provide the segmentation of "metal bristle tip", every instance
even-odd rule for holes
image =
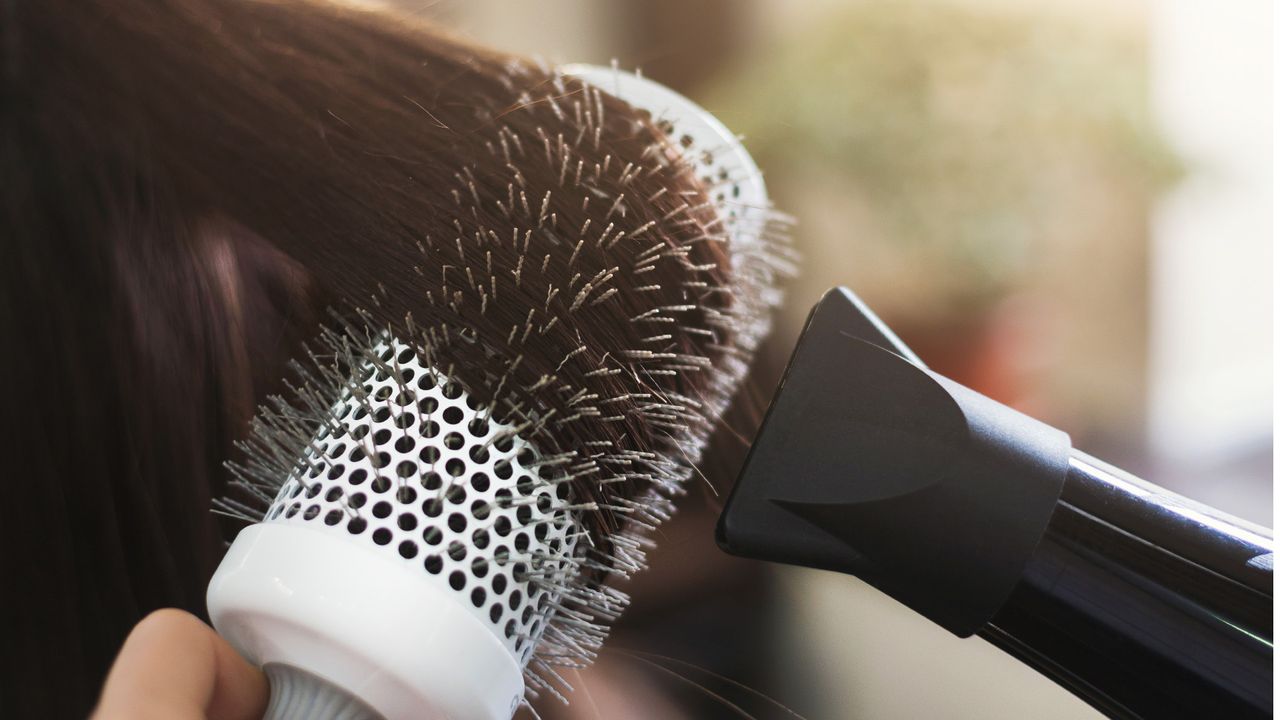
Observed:
[[[563,698],[571,689],[561,673],[591,663],[628,598],[605,581],[643,569],[651,530],[669,517],[720,414],[725,410],[778,302],[777,277],[790,272],[784,219],[770,208],[759,171],[735,137],[698,106],[658,84],[613,69],[572,66],[555,76],[544,97],[522,96],[519,108],[549,109],[557,122],[522,135],[499,122],[484,147],[506,168],[506,176],[485,175],[475,166],[460,167],[448,196],[456,211],[452,237],[422,239],[421,289],[432,315],[388,323],[379,311],[391,296],[380,286],[369,307],[337,314],[301,364],[288,401],[274,397],[257,415],[232,470],[240,495],[220,502],[221,511],[256,524],[242,532],[209,588],[213,623],[248,659],[308,673],[348,690],[386,718],[413,716],[425,705],[454,718],[504,718],[540,692]],[[605,113],[604,91],[640,109],[663,135],[626,164],[601,151],[602,136],[628,131]],[[634,197],[637,179],[664,173],[698,178],[706,191],[690,201],[657,193]],[[625,308],[625,326],[606,336],[589,331],[603,309]],[[488,227],[479,221],[481,207],[496,209],[510,227]],[[553,187],[535,187],[534,167],[557,178]],[[512,66],[512,88],[530,69]]]

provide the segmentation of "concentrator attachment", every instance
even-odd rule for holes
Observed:
[[[852,293],[842,288],[829,291],[813,311],[719,523],[717,540],[730,553],[854,574],[961,637],[972,634],[994,615],[1019,579],[1050,519],[1065,478],[1071,448],[1067,435],[929,371]]]

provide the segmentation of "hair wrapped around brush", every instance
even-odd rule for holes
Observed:
[[[13,404],[30,409],[16,438],[35,460],[17,498],[62,536],[30,562],[31,596],[18,599],[33,621],[17,640],[33,660],[11,677],[66,669],[41,648],[63,642],[80,683],[63,701],[84,706],[128,626],[150,608],[175,604],[201,613],[203,586],[219,553],[216,524],[205,516],[213,497],[231,514],[257,520],[306,453],[341,393],[362,394],[361,363],[391,378],[398,362],[371,349],[388,336],[412,351],[415,361],[461,385],[484,415],[537,444],[557,480],[570,484],[573,509],[591,548],[565,597],[581,610],[539,667],[587,662],[624,598],[601,583],[642,567],[645,531],[666,517],[763,331],[780,253],[778,220],[768,215],[758,246],[734,253],[705,178],[668,130],[620,100],[535,63],[487,51],[381,14],[317,4],[183,0],[78,3],[55,1],[11,7],[4,32],[4,214],[17,256],[6,286],[15,307],[39,305],[39,318],[5,312],[6,335],[30,348],[10,378],[48,374],[60,379],[59,406],[15,382]],[[281,385],[289,357],[300,376]]]

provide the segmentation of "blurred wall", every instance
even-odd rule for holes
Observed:
[[[1274,3],[1263,1],[1218,4],[1187,0],[1168,0],[1152,5],[1154,101],[1166,133],[1192,170],[1186,180],[1165,198],[1154,216],[1152,264],[1152,310],[1149,442],[1158,478],[1168,486],[1269,527],[1272,523],[1273,263],[1273,54]]]

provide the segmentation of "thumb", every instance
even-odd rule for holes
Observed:
[[[188,613],[171,608],[151,613],[136,625],[126,640],[108,676],[98,706],[90,720],[161,719],[188,720],[260,720],[269,697],[265,675],[249,664],[206,624]]]

